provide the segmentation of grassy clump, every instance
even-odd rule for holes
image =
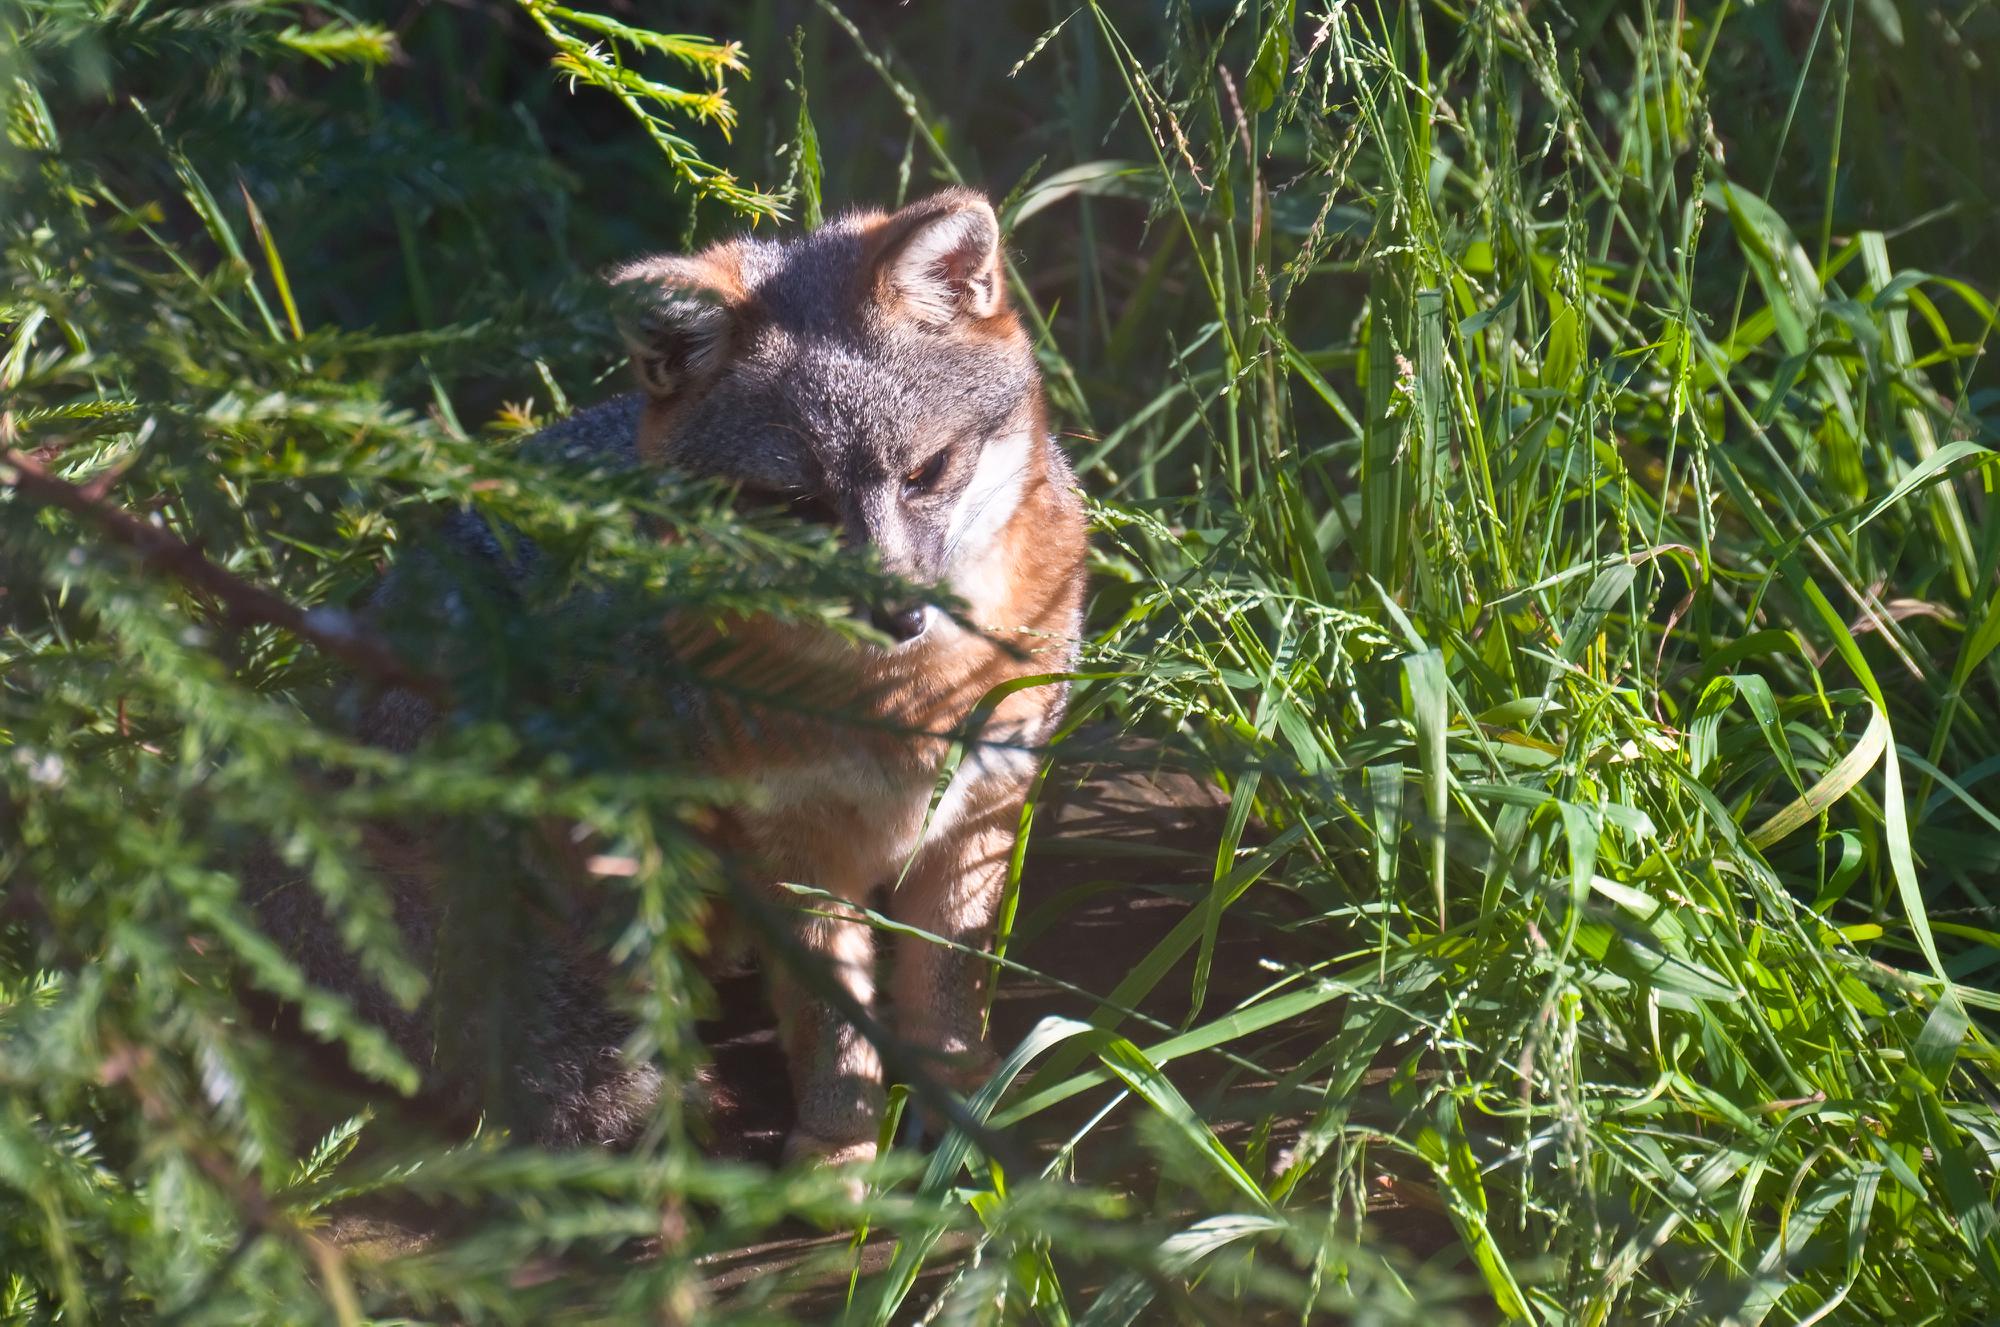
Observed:
[[[1991,982],[2000,524],[1989,520],[1996,393],[1982,357],[1996,314],[1975,262],[1996,237],[1971,141],[2000,34],[1992,9],[1798,8],[1271,4],[1088,5],[973,53],[944,16],[861,27],[836,8],[718,7],[697,16],[748,50],[754,84],[731,45],[661,42],[536,3],[512,26],[431,13],[402,32],[402,59],[437,78],[461,141],[425,163],[424,104],[394,65],[364,78],[392,38],[360,22],[301,30],[285,5],[103,19],[32,4],[15,13],[1,378],[10,448],[297,606],[344,602],[397,550],[393,521],[440,501],[470,501],[554,549],[556,589],[581,576],[650,601],[815,608],[840,575],[691,494],[586,478],[552,491],[516,462],[507,441],[599,387],[610,343],[577,269],[778,205],[688,145],[696,121],[735,128],[744,179],[791,174],[795,215],[966,177],[1003,191],[1056,400],[1099,517],[1097,586],[1078,723],[1144,733],[1228,795],[1204,883],[1158,888],[1189,906],[1153,954],[1019,1046],[975,1109],[1024,1132],[1082,1093],[1094,1108],[1037,1176],[953,1137],[869,1204],[901,1242],[846,1298],[855,1321],[894,1320],[929,1264],[939,1311],[980,1321],[1509,1316],[1539,1321],[1978,1322],[2000,1302]],[[0,1305],[14,1316],[771,1315],[754,1292],[703,1304],[701,1263],[793,1215],[842,1220],[839,1184],[707,1161],[677,1115],[632,1156],[541,1155],[489,1133],[467,1143],[383,1105],[300,1154],[301,1046],[246,1010],[246,987],[285,998],[363,1074],[406,1088],[412,1068],[258,936],[229,861],[246,840],[282,845],[390,989],[420,987],[354,844],[368,816],[446,809],[484,828],[500,881],[550,813],[587,823],[618,861],[619,958],[643,978],[641,1051],[685,1067],[700,993],[675,951],[713,874],[688,819],[722,795],[583,698],[553,702],[501,628],[469,722],[417,758],[354,749],[322,717],[341,641],[190,589],[89,516],[55,510],[15,477],[0,510],[5,556],[0,972]],[[361,1194],[454,1205],[458,1232],[406,1257],[329,1241],[323,1220]],[[1140,1116],[1158,1175],[1108,1186],[1074,1181],[1124,1117]],[[1252,997],[1214,979],[1224,928],[1266,928],[1269,984]],[[651,141],[662,226],[638,234],[620,188]],[[390,183],[343,235],[341,179]],[[535,68],[552,53],[594,91],[563,102]],[[533,928],[532,887],[518,881],[489,924]],[[1383,1192],[1435,1218],[1419,1239],[1380,1211]],[[663,547],[631,529],[634,509],[689,532]],[[1183,983],[1165,1026],[1124,1012]],[[205,77],[145,63],[162,51],[205,56]],[[800,88],[774,80],[795,19]]]

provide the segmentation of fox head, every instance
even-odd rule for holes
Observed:
[[[728,240],[694,255],[641,258],[611,274],[626,304],[625,334],[646,399],[637,440],[641,457],[691,473],[729,479],[747,496],[834,526],[847,546],[875,558],[883,570],[917,586],[940,586],[976,602],[982,557],[1013,513],[1046,433],[1040,381],[1030,341],[1006,299],[998,221],[985,197],[954,188],[889,214],[855,212],[794,238]],[[931,606],[918,602],[876,606],[874,624],[899,643],[921,638],[941,617]]]

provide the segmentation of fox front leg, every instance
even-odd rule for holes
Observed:
[[[930,835],[890,904],[897,920],[952,943],[946,946],[920,936],[904,935],[899,941],[893,978],[895,1014],[899,1035],[928,1060],[938,1080],[963,1093],[976,1088],[989,1074],[994,1061],[979,1028],[990,964],[982,952],[989,942],[1006,880],[1025,788],[995,789]]]
[[[814,981],[836,981],[864,1010],[871,1007],[874,993],[872,938],[867,926],[853,915],[841,915],[839,902],[821,901],[794,922],[794,935],[804,953],[792,957],[820,965],[814,974],[800,974],[784,958],[775,964],[772,993],[789,1066],[797,1112],[796,1123],[784,1146],[787,1160],[814,1157],[836,1164],[873,1159],[876,1151],[876,1135],[883,1104],[882,1069],[875,1047],[815,990]]]

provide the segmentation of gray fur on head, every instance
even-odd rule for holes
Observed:
[[[851,214],[798,237],[736,240],[695,255],[641,260],[613,273],[630,306],[646,311],[627,325],[642,383],[652,400],[661,457],[685,471],[734,479],[754,494],[798,504],[839,525],[849,543],[872,551],[885,569],[922,584],[941,580],[963,522],[959,511],[987,443],[1042,428],[1039,377],[1031,345],[1006,304],[998,222],[988,201],[957,188],[888,214]]]

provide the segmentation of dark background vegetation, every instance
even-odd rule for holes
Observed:
[[[634,136],[629,117],[608,97],[575,96],[548,68],[549,47],[525,15],[503,3],[356,6],[343,11],[393,33],[396,57],[366,75],[300,60],[265,69],[231,40],[157,7],[35,57],[64,139],[137,197],[162,194],[172,179],[151,136],[134,130],[133,98],[166,123],[200,174],[221,184],[240,178],[299,259],[296,288],[305,324],[388,330],[480,325],[482,334],[432,358],[477,417],[536,392],[521,363],[539,357],[575,376],[602,370],[609,342],[581,340],[573,329],[595,273],[635,253],[681,247],[743,224],[726,206],[697,204]],[[1707,65],[1707,106],[1731,176],[1758,188],[1812,242],[1829,199],[1831,231],[1888,230],[1905,265],[1979,281],[1979,258],[2000,241],[2000,204],[1983,149],[2000,130],[2000,99],[1991,95],[1996,19],[1985,7],[1859,3],[1848,31],[1838,7],[1782,2],[1686,6],[1694,51],[1720,21],[1729,32]],[[1086,26],[1072,21],[1022,78],[1009,70],[1069,8],[1036,4],[880,3],[844,11],[914,94],[966,179],[1000,197],[1072,162],[1142,157],[1141,122]],[[782,183],[796,126],[801,55],[820,144],[826,207],[881,206],[943,182],[903,110],[854,41],[815,3],[691,3],[602,6],[624,21],[740,42],[753,77],[731,88],[737,132],[693,131],[704,152],[751,182]],[[1075,362],[1088,369],[1117,286],[1132,284],[1152,233],[1145,203],[1084,198],[1056,209],[1014,241]],[[1553,5],[1529,18],[1552,24],[1567,52],[1612,79],[1638,59],[1641,24],[1626,4]],[[1131,37],[1149,57],[1220,28],[1234,4],[1170,4],[1133,22]],[[196,217],[169,207],[167,233],[196,250],[207,241]],[[1342,326],[1362,292],[1360,282],[1325,299],[1327,326]],[[1726,260],[1697,270],[1719,300],[1737,276]],[[1454,20],[1442,11],[1423,20],[1447,46]],[[1267,183],[1282,190],[1288,161],[1281,157]],[[1623,110],[1610,96],[1596,110],[1608,122]],[[1836,96],[1844,56],[1852,86]]]

